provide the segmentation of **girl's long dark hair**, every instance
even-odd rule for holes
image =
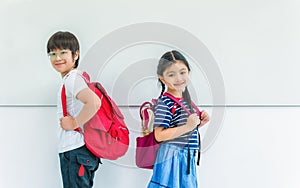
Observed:
[[[159,76],[163,76],[163,72],[170,66],[178,60],[182,61],[186,66],[187,67],[189,72],[190,72],[190,67],[188,62],[184,56],[179,52],[175,50],[173,50],[168,52],[167,52],[160,58],[159,63],[157,67],[157,73]],[[182,92],[183,97],[187,104],[192,114],[194,111],[192,105],[190,94],[187,87],[186,87],[183,93]],[[162,96],[165,91],[165,85],[159,78],[159,82],[160,82],[162,87],[161,94]]]

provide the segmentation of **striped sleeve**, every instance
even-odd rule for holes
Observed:
[[[163,100],[159,99],[157,104],[155,108],[155,114],[154,123],[154,127],[161,127],[168,128],[170,127],[170,123],[172,119],[172,115],[170,109],[167,104],[165,104]]]

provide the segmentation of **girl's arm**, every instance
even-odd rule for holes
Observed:
[[[61,123],[61,127],[65,130],[73,130],[77,128],[81,125],[82,125],[92,118],[96,113],[100,107],[101,105],[101,101],[97,95],[91,90],[89,88],[85,88],[78,93],[76,97],[79,100],[84,103],[84,105],[81,111],[78,115],[78,116],[74,118],[70,116],[69,115],[60,119]]]
[[[201,110],[201,122],[199,126],[199,128],[206,124],[210,119],[209,115],[203,110],[202,112]]]
[[[196,128],[200,123],[200,121],[199,116],[195,113],[193,114],[192,114],[188,117],[187,122],[185,125],[180,126],[171,128],[157,127],[154,130],[155,139],[159,142],[170,140],[174,139],[186,133],[190,132]]]

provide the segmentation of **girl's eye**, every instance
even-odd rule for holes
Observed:
[[[173,74],[169,74],[168,77],[173,77],[175,75]]]
[[[182,71],[183,72],[179,73],[183,75],[186,74],[186,71]]]

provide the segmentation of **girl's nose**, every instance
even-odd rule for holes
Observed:
[[[175,78],[176,81],[181,81],[182,79],[182,78],[181,74],[177,74]]]

